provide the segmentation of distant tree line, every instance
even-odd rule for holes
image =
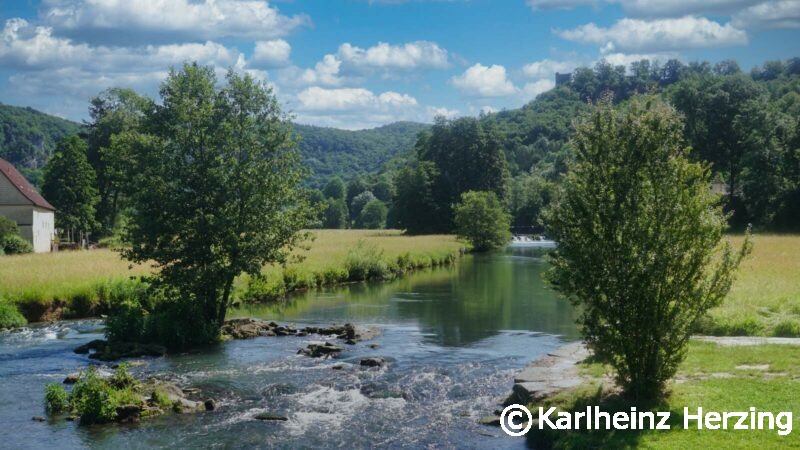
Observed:
[[[413,233],[453,232],[452,209],[461,194],[473,190],[494,192],[512,215],[512,227],[521,231],[541,230],[540,213],[550,202],[574,153],[569,140],[573,133],[573,122],[588,113],[590,104],[610,95],[616,108],[624,112],[629,106],[629,99],[638,94],[651,93],[672,104],[684,118],[684,135],[692,149],[689,155],[691,160],[709,164],[717,189],[725,193],[722,204],[730,214],[729,224],[742,229],[748,222],[761,229],[787,230],[800,228],[800,57],[784,61],[771,61],[744,74],[735,61],[681,63],[678,59],[661,63],[645,60],[634,62],[628,68],[601,61],[591,68],[581,67],[573,73],[570,81],[542,94],[524,107],[481,116],[476,119],[438,120],[430,130],[420,134],[415,149],[400,165],[387,166],[396,186],[390,225],[404,228]]]
[[[382,171],[368,173],[332,168],[334,176],[320,176],[326,169],[317,166],[318,173],[306,178],[308,201],[318,205],[320,213],[311,226],[329,228],[402,228],[411,233],[454,233],[453,209],[463,193],[471,191],[493,192],[510,215],[513,229],[528,232],[540,230],[540,212],[550,203],[573,152],[569,143],[574,121],[588,112],[590,103],[611,94],[616,108],[626,109],[631,95],[652,93],[672,104],[685,117],[685,136],[692,149],[689,156],[693,161],[709,163],[716,186],[725,192],[724,205],[731,214],[731,225],[742,227],[749,222],[762,229],[787,230],[800,228],[800,101],[800,57],[784,61],[771,61],[744,74],[735,61],[682,63],[673,59],[662,64],[642,59],[626,68],[601,61],[592,68],[577,68],[569,82],[543,94],[522,108],[455,120],[437,119],[431,127],[400,123],[365,132],[353,132],[300,126],[307,148],[317,148],[319,158],[326,153],[325,136],[332,134],[355,146],[347,154],[367,156],[371,143],[384,140],[387,144],[374,152],[385,162]],[[90,101],[90,118],[79,137],[84,142],[65,141],[55,152],[66,156],[55,159],[39,184],[58,209],[57,227],[98,237],[112,235],[126,219],[127,198],[120,186],[130,168],[127,136],[141,126],[141,121],[155,106],[154,101],[128,89],[109,89]],[[84,186],[90,180],[91,188],[79,188],[73,199],[62,199],[61,186]],[[405,152],[398,149],[413,142],[404,136],[418,132],[414,146]],[[301,151],[306,167],[317,157]],[[4,111],[33,114],[24,110],[4,107]]]

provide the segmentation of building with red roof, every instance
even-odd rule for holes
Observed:
[[[16,222],[23,237],[32,243],[35,252],[41,253],[51,251],[55,235],[54,218],[55,208],[47,202],[23,175],[11,164],[0,158],[0,215],[8,218]]]

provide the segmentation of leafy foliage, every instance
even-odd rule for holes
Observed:
[[[507,244],[511,238],[510,227],[511,217],[497,197],[496,193],[490,192],[469,191],[461,194],[461,200],[454,208],[454,220],[458,236],[469,241],[476,251],[483,251],[501,247]]]
[[[80,232],[90,232],[95,226],[95,207],[99,199],[96,186],[96,178],[95,173],[87,158],[87,147],[85,142],[77,136],[71,136],[59,142],[55,155],[48,162],[45,168],[44,183],[42,187],[42,193],[57,210],[56,218],[56,227],[71,231]]]
[[[14,305],[0,298],[0,329],[7,329],[21,327],[27,325],[27,321],[17,309]]]
[[[387,217],[387,208],[383,202],[377,199],[375,199],[368,202],[362,209],[356,224],[358,228],[369,229],[378,229],[385,228]]]
[[[335,199],[331,198],[327,200],[325,207],[323,221],[323,228],[330,229],[342,229],[347,228],[349,220],[349,213],[344,199]]]
[[[65,389],[61,384],[49,383],[45,387],[45,410],[49,413],[53,414],[68,411],[70,406],[69,403],[69,396]]]
[[[436,220],[441,215],[438,211],[438,206],[435,202],[433,196],[434,181],[438,173],[438,169],[434,163],[426,161],[421,161],[414,167],[408,166],[400,170],[395,180],[396,188],[394,203],[395,222],[398,227],[404,229],[410,234],[421,234],[432,233],[437,229]]]
[[[338,200],[344,200],[346,197],[346,188],[341,178],[337,176],[330,179],[324,188],[323,193],[327,199],[328,198]]]
[[[573,143],[576,153],[557,200],[545,216],[546,229],[560,244],[553,256],[550,278],[555,288],[582,308],[582,334],[599,358],[615,367],[619,383],[632,398],[651,399],[661,395],[666,380],[673,376],[684,356],[686,343],[696,323],[708,309],[720,303],[730,288],[736,267],[750,249],[749,239],[736,254],[728,244],[720,244],[727,225],[716,195],[709,191],[709,172],[703,165],[687,161],[689,150],[682,137],[683,122],[672,108],[653,97],[635,98],[624,111],[615,111],[608,100],[600,103],[589,117],[578,125]]]
[[[383,256],[383,251],[373,244],[372,245],[361,241],[354,248],[349,251],[345,261],[345,266],[348,273],[348,277],[350,281],[363,281],[373,279],[379,279],[389,274],[388,266]]]
[[[132,184],[125,190],[133,209],[125,233],[130,246],[123,255],[133,262],[154,262],[159,271],[153,278],[153,285],[166,291],[165,300],[158,304],[150,319],[161,343],[176,346],[187,346],[215,340],[230,302],[234,279],[242,273],[259,274],[264,265],[285,262],[289,252],[301,236],[298,232],[310,219],[305,193],[299,186],[303,173],[287,122],[272,91],[249,76],[229,72],[224,87],[218,87],[212,68],[187,63],[180,71],[172,71],[161,87],[162,105],[147,113],[145,131],[132,151],[134,164]]]
[[[128,133],[138,130],[146,112],[153,108],[152,100],[139,95],[131,89],[112,88],[104,91],[91,99],[89,109],[91,120],[87,125],[87,157],[96,174],[96,186],[100,197],[96,209],[96,217],[100,235],[108,235],[114,227],[118,213],[123,205],[122,191],[124,182],[128,177],[130,163]]]
[[[0,246],[5,254],[9,255],[16,254],[24,254],[33,252],[33,248],[31,243],[17,234],[12,234],[4,237],[0,242]]]
[[[33,251],[32,245],[26,240],[19,235],[19,229],[15,221],[12,220],[3,216],[0,216],[0,256],[4,254],[12,254],[29,253]]]
[[[0,241],[7,236],[19,234],[19,229],[16,222],[4,216],[0,216]]]
[[[505,201],[508,181],[508,171],[506,161],[498,135],[491,126],[473,118],[463,118],[451,121],[439,117],[429,133],[421,134],[416,146],[418,161],[431,162],[432,166],[421,165],[417,168],[423,171],[415,175],[423,175],[419,181],[424,185],[408,190],[398,188],[397,208],[402,208],[415,201],[401,197],[415,191],[432,204],[427,216],[430,220],[423,224],[417,230],[414,222],[408,232],[415,233],[423,231],[448,232],[453,230],[453,216],[452,205],[457,202],[462,193],[472,190],[494,192],[497,196]],[[400,213],[400,223],[409,223],[408,214],[419,214],[421,210],[411,210]],[[408,177],[404,182],[415,178],[413,173],[408,172],[403,175]]]

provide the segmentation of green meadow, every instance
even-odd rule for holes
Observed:
[[[392,278],[413,269],[453,263],[464,245],[449,235],[407,236],[392,230],[316,230],[311,233],[311,238],[296,249],[287,267],[269,266],[264,268],[263,276],[255,281],[244,275],[237,280],[237,297],[242,301],[272,300],[291,291],[370,278]],[[121,258],[118,252],[107,249],[98,250],[19,255],[0,257],[0,298],[17,306],[29,320],[65,317],[78,317],[101,312],[109,299],[115,296],[123,296],[136,285],[130,278],[148,274],[151,268],[145,265],[132,265]]]
[[[576,449],[581,448],[624,448],[679,449],[685,448],[770,449],[800,448],[800,441],[796,437],[800,424],[800,399],[797,395],[800,376],[800,346],[771,344],[747,346],[724,346],[713,343],[691,341],[686,359],[682,364],[675,379],[669,385],[667,398],[655,404],[633,404],[621,398],[599,381],[599,377],[612,375],[607,367],[596,364],[583,364],[584,374],[595,379],[574,390],[562,393],[547,400],[545,404],[534,406],[555,406],[564,411],[585,411],[587,405],[598,406],[605,412],[628,411],[635,405],[638,410],[670,411],[670,430],[601,430],[570,432],[555,430],[534,431],[529,434],[530,442],[538,448]],[[697,429],[697,421],[689,422],[690,428],[684,429],[684,408],[689,408],[689,414],[696,414],[699,406],[705,411],[725,412],[748,411],[750,407],[776,414],[783,411],[792,411],[792,432],[784,436],[778,435],[778,429],[734,430],[731,422],[726,430]]]

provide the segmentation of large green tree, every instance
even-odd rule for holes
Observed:
[[[417,157],[420,161],[431,162],[437,170],[428,174],[433,176],[430,194],[435,208],[427,214],[433,213],[432,221],[423,228],[438,232],[450,232],[454,228],[452,207],[459,200],[462,193],[473,190],[494,192],[502,201],[506,201],[509,174],[505,154],[498,135],[490,124],[474,118],[463,118],[452,121],[439,117],[429,133],[421,136],[416,145]],[[422,213],[419,211],[413,211],[409,213]]]
[[[177,315],[170,331],[175,335],[171,345],[191,345],[215,339],[230,303],[234,279],[242,273],[259,274],[265,264],[285,262],[289,251],[302,235],[299,231],[309,220],[309,209],[299,184],[304,173],[292,138],[289,124],[271,89],[247,75],[229,72],[223,86],[219,87],[212,68],[193,63],[171,71],[160,91],[162,102],[146,118],[146,133],[134,147],[135,161],[134,174],[129,192],[132,212],[125,232],[130,246],[123,254],[133,262],[153,262],[158,270],[152,281],[175,294],[172,309]]]
[[[409,166],[403,168],[397,175],[395,183],[396,191],[393,203],[395,225],[411,234],[421,234],[432,233],[438,228],[436,221],[440,215],[438,207],[433,198],[433,187],[438,171],[432,162],[421,161],[413,167]]]
[[[346,197],[346,188],[341,178],[337,176],[328,181],[324,188],[323,192],[326,198],[331,198],[336,200],[345,199]]]
[[[44,169],[44,177],[42,192],[45,198],[56,208],[55,225],[67,233],[68,238],[80,238],[95,228],[96,223],[95,218],[96,208],[99,198],[95,185],[96,179],[95,173],[87,158],[87,143],[77,136],[71,136],[60,141],[53,156],[48,162]]]
[[[618,381],[629,396],[639,399],[652,399],[661,395],[666,381],[675,374],[678,365],[684,358],[686,345],[696,322],[709,308],[719,304],[730,289],[737,266],[750,247],[748,239],[738,253],[723,239],[727,225],[717,197],[709,189],[709,172],[703,165],[688,161],[689,148],[684,144],[682,119],[671,107],[652,97],[637,98],[624,110],[616,112],[608,101],[602,102],[589,117],[578,125],[573,143],[576,153],[559,195],[545,216],[547,231],[559,244],[552,258],[551,282],[556,289],[581,307],[580,325],[584,338],[597,357],[615,367]]]
[[[678,110],[685,115],[685,133],[694,150],[693,156],[700,160],[710,162],[715,171],[724,175],[729,193],[728,207],[734,211],[739,222],[744,222],[747,218],[741,199],[742,174],[745,169],[745,163],[748,153],[754,151],[768,139],[762,114],[767,108],[765,90],[748,77],[740,74],[729,76],[718,76],[704,75],[688,77],[673,88],[669,97]]]
[[[96,173],[96,184],[99,195],[99,201],[95,212],[101,235],[111,232],[122,204],[122,189],[128,175],[129,168],[128,145],[114,145],[114,139],[120,135],[138,130],[145,113],[153,107],[152,101],[139,95],[131,89],[112,88],[105,91],[91,99],[89,109],[91,120],[87,125],[88,159]]]

